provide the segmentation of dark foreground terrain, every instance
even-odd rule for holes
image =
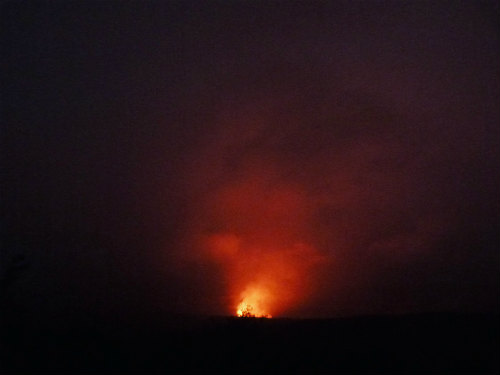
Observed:
[[[150,372],[173,373],[229,373],[234,374],[257,373],[454,373],[500,373],[499,315],[424,314],[390,317],[367,317],[319,320],[265,319],[217,317],[213,318],[171,317],[162,322],[152,320],[147,324],[110,323],[98,325],[94,323],[48,324],[4,324],[2,335],[2,373],[137,373]]]

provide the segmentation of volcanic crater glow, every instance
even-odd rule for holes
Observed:
[[[239,317],[257,317],[272,318],[272,316],[267,310],[266,306],[270,299],[272,299],[272,296],[264,290],[254,287],[252,287],[242,292],[242,299],[237,308],[236,315]]]

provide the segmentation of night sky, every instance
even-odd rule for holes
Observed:
[[[3,305],[28,316],[145,316],[167,314],[233,315],[244,294],[260,293],[262,309],[275,316],[316,317],[429,312],[498,312],[500,308],[500,166],[500,56],[498,2],[145,2],[10,2],[1,11],[2,100],[1,151],[1,275]]]

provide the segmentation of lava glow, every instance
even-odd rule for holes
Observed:
[[[244,301],[242,301],[238,307],[236,314],[239,317],[247,317],[268,318],[272,318],[272,315],[268,314],[260,314],[256,312],[254,312],[253,306]]]
[[[201,257],[201,261],[214,269],[221,287],[216,292],[220,311],[242,317],[269,317],[287,314],[299,305],[313,292],[314,286],[311,282],[312,267],[322,258],[315,245],[311,229],[311,217],[314,205],[302,185],[285,176],[272,158],[262,158],[256,155],[246,155],[240,160],[238,170],[225,170],[227,164],[219,150],[227,148],[223,137],[209,147],[204,161],[211,168],[200,169],[198,164],[193,174],[193,186],[207,187],[199,194],[200,200],[194,202],[191,227],[189,232],[195,242],[193,247],[199,250],[194,256]],[[206,182],[210,180],[217,176],[209,187]],[[237,138],[233,143],[238,144]]]
[[[308,275],[310,268],[318,259],[318,254],[315,248],[303,242],[291,242],[289,238],[284,235],[269,236],[264,230],[259,228],[258,234],[248,233],[241,234],[229,233],[218,233],[206,236],[204,242],[205,254],[213,261],[218,263],[226,282],[230,305],[228,309],[231,313],[241,317],[265,317],[270,318],[285,311],[303,298],[309,291]]]
[[[243,299],[239,304],[237,308],[236,315],[239,317],[250,317],[269,318],[273,316],[266,311],[266,304],[271,296],[267,293],[263,293],[262,290],[253,288],[242,293]]]

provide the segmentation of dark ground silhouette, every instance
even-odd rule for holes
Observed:
[[[84,323],[27,323],[20,318],[11,318],[11,323],[3,326],[2,343],[2,373],[149,373],[153,372],[170,373],[346,373],[499,373],[499,316],[471,314],[422,314],[416,315],[365,317],[337,319],[274,319],[215,317],[209,318],[178,316],[170,317],[161,322],[151,320],[148,325],[119,323],[98,324],[88,321]]]

